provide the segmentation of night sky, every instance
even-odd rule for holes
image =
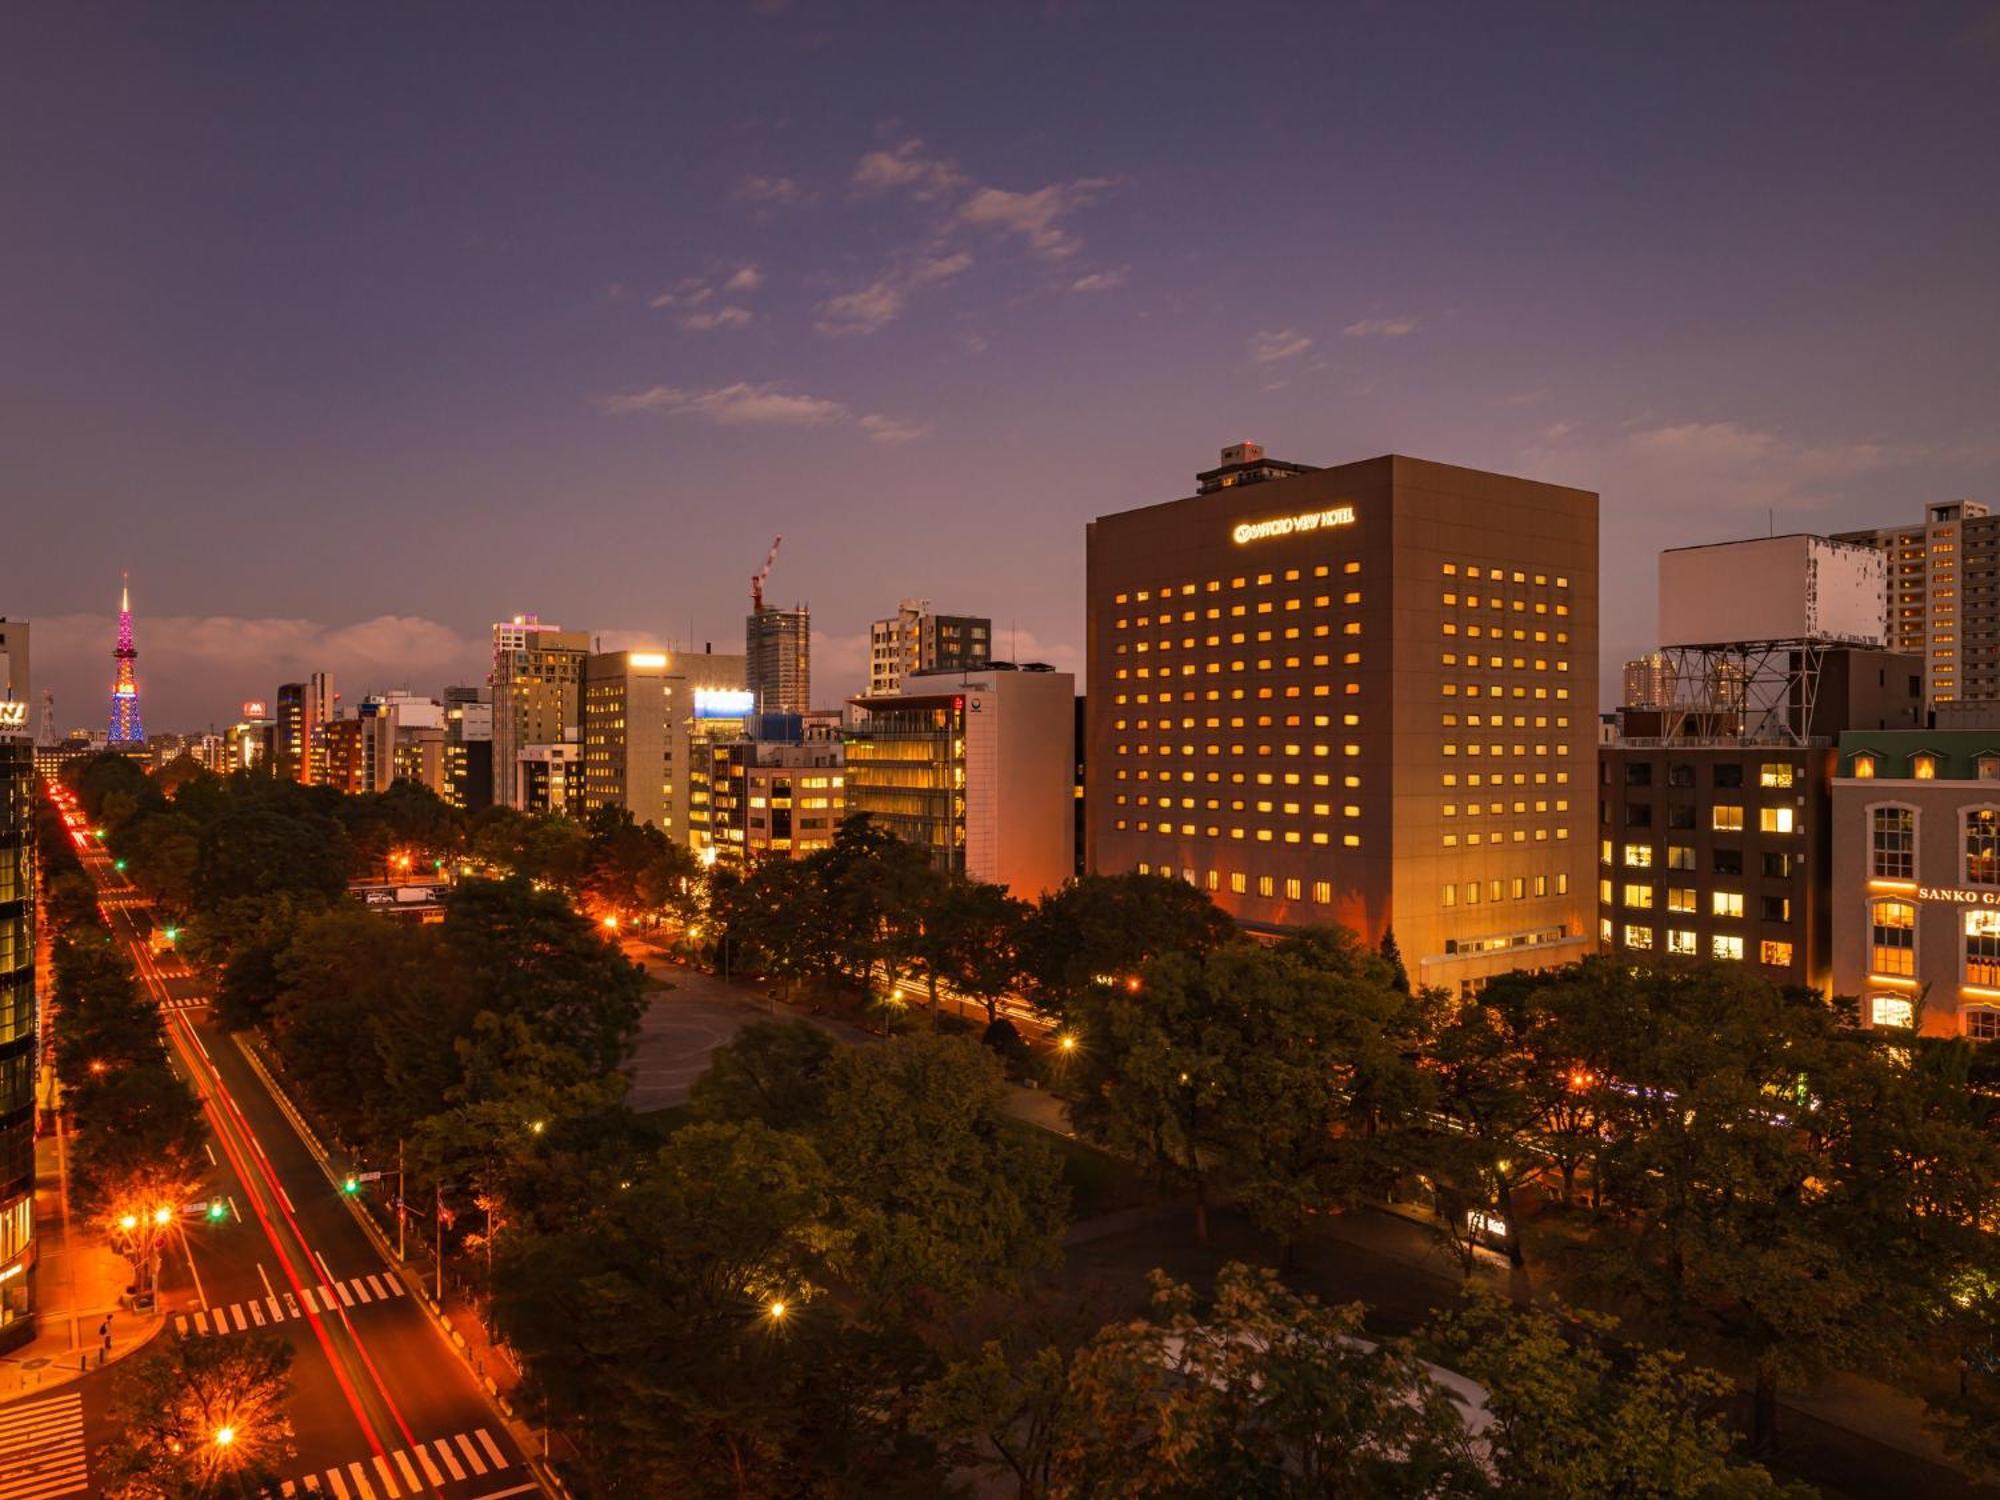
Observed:
[[[1988,3],[1550,5],[1052,3],[94,4],[19,1],[0,12],[0,609],[35,622],[35,685],[56,690],[60,726],[102,724],[119,568],[132,568],[148,727],[197,728],[317,665],[333,669],[344,694],[480,679],[490,621],[525,610],[618,643],[708,641],[739,651],[749,573],[784,532],[771,598],[814,607],[818,699],[859,686],[867,623],[908,594],[995,618],[1001,649],[1080,667],[1084,521],[1183,494],[1224,442],[1255,437],[1281,458],[1331,464],[1392,450],[1588,487],[1604,495],[1605,665],[1652,644],[1654,552],[1667,544],[1912,519],[1927,500],[2000,497],[2000,6]]]

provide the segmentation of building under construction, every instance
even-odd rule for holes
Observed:
[[[777,556],[783,537],[775,538],[762,568],[751,579],[752,612],[746,617],[745,682],[754,699],[754,711],[760,714],[806,714],[811,708],[810,653],[810,609],[802,603],[786,609],[765,605],[764,587]]]

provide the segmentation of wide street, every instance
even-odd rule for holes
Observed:
[[[307,1140],[238,1045],[212,1021],[199,985],[175,956],[150,954],[141,902],[95,845],[80,849],[115,935],[127,944],[144,988],[162,1008],[175,1067],[200,1094],[209,1126],[212,1168],[198,1192],[229,1204],[225,1219],[185,1223],[185,1261],[171,1254],[166,1282],[175,1309],[161,1338],[240,1338],[270,1328],[296,1350],[292,1407],[298,1457],[284,1467],[283,1495],[318,1493],[344,1500],[393,1500],[425,1494],[447,1500],[498,1500],[543,1489],[497,1409],[406,1280],[365,1231],[337,1187],[337,1174],[385,1165],[326,1161]],[[70,1478],[9,1480],[8,1455],[50,1445],[95,1447],[106,1438],[105,1412],[117,1366],[65,1388],[0,1407],[0,1500],[46,1500],[94,1491]],[[368,1191],[393,1194],[394,1163]],[[67,1413],[81,1394],[81,1427]]]

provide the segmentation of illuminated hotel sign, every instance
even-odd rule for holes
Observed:
[[[21,729],[27,724],[28,705],[25,701],[0,701],[0,729]]]
[[[1920,886],[1917,893],[1919,900],[2000,907],[2000,890],[1981,890]]]
[[[1275,537],[1288,536],[1320,529],[1354,524],[1356,520],[1355,508],[1350,504],[1336,507],[1265,520],[1238,524],[1232,532],[1232,540],[1239,545]]]

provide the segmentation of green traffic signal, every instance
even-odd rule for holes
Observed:
[[[171,944],[177,943],[178,937],[178,928],[170,926],[164,929],[164,936],[166,941]]]
[[[220,1221],[227,1218],[228,1211],[224,1202],[218,1199],[210,1202],[207,1212],[207,1218],[211,1221]]]
[[[120,873],[124,873],[127,868],[127,860],[122,858],[114,860],[114,869]]]
[[[350,1174],[343,1179],[340,1190],[345,1194],[352,1196],[359,1192],[361,1185],[358,1176]]]

